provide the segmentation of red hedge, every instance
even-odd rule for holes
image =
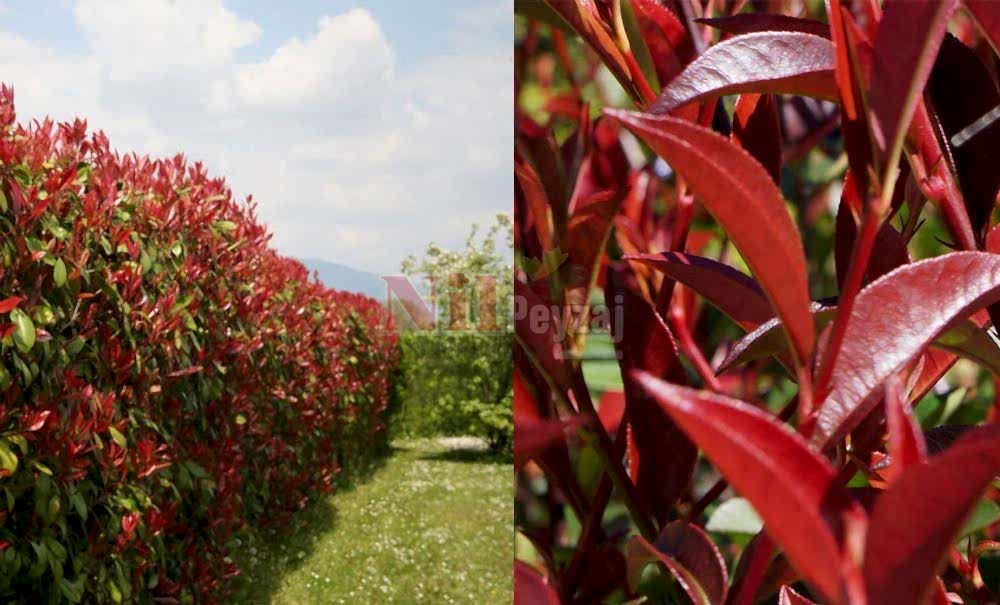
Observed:
[[[340,464],[366,455],[382,436],[397,342],[380,305],[370,298],[329,290],[311,280],[304,266],[271,250],[266,228],[255,220],[253,203],[238,204],[222,179],[210,178],[200,163],[189,164],[180,156],[166,161],[113,153],[103,132],[87,135],[85,122],[16,126],[12,90],[2,86],[0,93],[0,389],[0,598],[30,595],[40,600],[150,601],[154,597],[211,602],[226,590],[226,579],[239,572],[226,555],[246,525],[278,522],[329,488]]]

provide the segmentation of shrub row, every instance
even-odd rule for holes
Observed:
[[[398,424],[399,430],[410,435],[471,435],[485,438],[493,450],[510,449],[513,426],[512,397],[512,380],[513,366],[510,334],[506,332],[442,331],[408,331],[401,336],[401,398],[404,406]]]
[[[367,297],[331,291],[311,280],[304,266],[269,249],[269,233],[255,218],[253,202],[237,203],[222,179],[208,177],[201,163],[113,154],[103,133],[87,135],[85,123],[16,125],[12,89],[0,88],[0,394],[0,601],[29,597],[30,602],[211,602],[222,596],[237,570],[228,555],[249,525],[276,524],[329,488],[342,465],[365,454],[381,440],[396,358],[396,339],[379,304]]]

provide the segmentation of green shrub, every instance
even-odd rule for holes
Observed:
[[[511,336],[507,332],[439,331],[412,331],[401,336],[402,412],[398,422],[399,430],[413,436],[446,435],[471,435],[485,438],[495,451],[511,447],[512,423],[512,375]]]

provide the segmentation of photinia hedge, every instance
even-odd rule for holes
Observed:
[[[1000,3],[984,0],[752,0],[527,0],[516,2],[515,73],[515,453],[519,558],[514,563],[515,599],[521,603],[826,603],[837,604],[994,603],[1000,596],[997,562],[1000,388],[984,371],[1000,376],[1000,350],[988,331],[1000,316],[1000,228],[994,219],[1000,181],[1000,59]],[[596,333],[605,333],[620,368],[620,391],[597,373]]]
[[[382,435],[397,353],[394,333],[379,303],[363,296],[332,291],[311,280],[303,265],[268,248],[269,234],[255,219],[252,202],[237,204],[224,182],[181,158],[157,160],[111,152],[104,133],[86,134],[86,123],[16,125],[12,89],[0,87],[0,399],[0,600],[32,602],[213,602],[226,592],[227,580],[239,572],[228,557],[246,526],[276,524],[329,488],[341,467],[372,453]]]

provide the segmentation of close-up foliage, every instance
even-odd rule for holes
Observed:
[[[870,604],[995,603],[1000,597],[1000,425],[1000,357],[994,325],[1000,317],[1000,230],[995,212],[1000,181],[1000,1],[963,0],[517,0],[514,49],[514,319],[515,602],[524,603]]]
[[[0,88],[0,312],[0,390],[0,598],[3,602],[202,603],[222,599],[239,570],[230,557],[250,525],[275,528],[331,488],[340,470],[362,463],[385,445],[385,422],[397,352],[396,337],[382,305],[365,296],[329,290],[311,278],[302,263],[279,255],[269,246],[270,234],[256,219],[253,201],[237,202],[224,182],[180,156],[159,160],[113,152],[104,133],[88,133],[86,122],[16,124],[13,89]]]

